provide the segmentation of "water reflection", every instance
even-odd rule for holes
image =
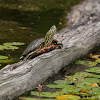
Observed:
[[[35,0],[37,1],[31,0],[1,0],[0,3],[0,44],[4,43],[5,42],[14,42],[12,41],[25,42],[26,44],[27,45],[21,46],[19,50],[12,51],[10,50],[0,51],[0,55],[10,56],[9,57],[11,60],[12,58],[14,62],[19,61],[19,58],[21,54],[28,44],[32,41],[36,39],[44,36],[45,34],[49,29],[52,25],[56,25],[58,29],[59,30],[65,26],[66,24],[66,11],[68,12],[71,8],[71,7],[76,4],[81,0],[48,0],[50,1],[44,0]],[[22,29],[19,27],[27,27],[26,29]]]

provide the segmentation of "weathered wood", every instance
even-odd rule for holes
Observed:
[[[94,46],[98,46],[100,43],[100,1],[98,0],[86,0],[81,4],[74,7],[71,12],[68,16],[69,22],[68,20],[68,25],[63,29],[60,31],[55,35],[55,39],[56,39],[63,43],[64,47],[61,49],[57,49],[52,51],[48,53],[43,54],[35,58],[30,61],[26,62],[19,62],[15,64],[9,65],[8,65],[0,71],[0,100],[12,100],[15,96],[19,96],[21,94],[34,88],[39,84],[43,82],[49,77],[54,74],[55,74],[63,67],[67,65],[71,62],[85,54],[92,49],[93,49]]]

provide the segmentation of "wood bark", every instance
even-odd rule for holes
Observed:
[[[64,28],[55,35],[54,38],[58,40],[64,44],[62,45],[64,45],[62,49],[56,49],[48,53],[43,54],[29,61],[25,62],[24,61],[20,62],[10,65],[5,66],[5,68],[1,69],[0,72],[0,100],[11,100],[16,96],[18,96],[23,93],[33,89],[37,87],[37,85],[42,83],[43,82],[49,77],[55,74],[61,69],[76,59],[86,54],[92,49],[96,46],[100,45],[100,1],[98,0],[87,0],[74,7],[67,17],[68,18],[68,22],[65,28]]]

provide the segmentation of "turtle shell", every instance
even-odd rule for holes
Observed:
[[[43,49],[43,53],[51,50],[50,50],[52,47],[49,47],[53,43],[53,37],[56,31],[56,26],[54,24],[46,34],[45,38],[41,38],[34,41],[25,50],[22,55],[20,59],[23,60],[25,58],[25,59],[28,59],[28,58],[33,57],[36,55],[39,54],[38,52],[39,52],[40,50]],[[47,49],[43,47],[48,47]],[[42,53],[41,51],[40,54]],[[55,47],[55,46],[54,46]],[[26,58],[25,57],[26,57]]]
[[[27,47],[22,54],[21,58],[19,59],[23,59],[23,57],[24,57],[30,53],[30,52],[35,51],[38,47],[42,45],[43,48],[44,44],[44,38],[41,38],[37,39],[31,42]]]

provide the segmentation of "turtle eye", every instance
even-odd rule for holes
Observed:
[[[57,45],[57,42],[55,42],[54,45]]]

